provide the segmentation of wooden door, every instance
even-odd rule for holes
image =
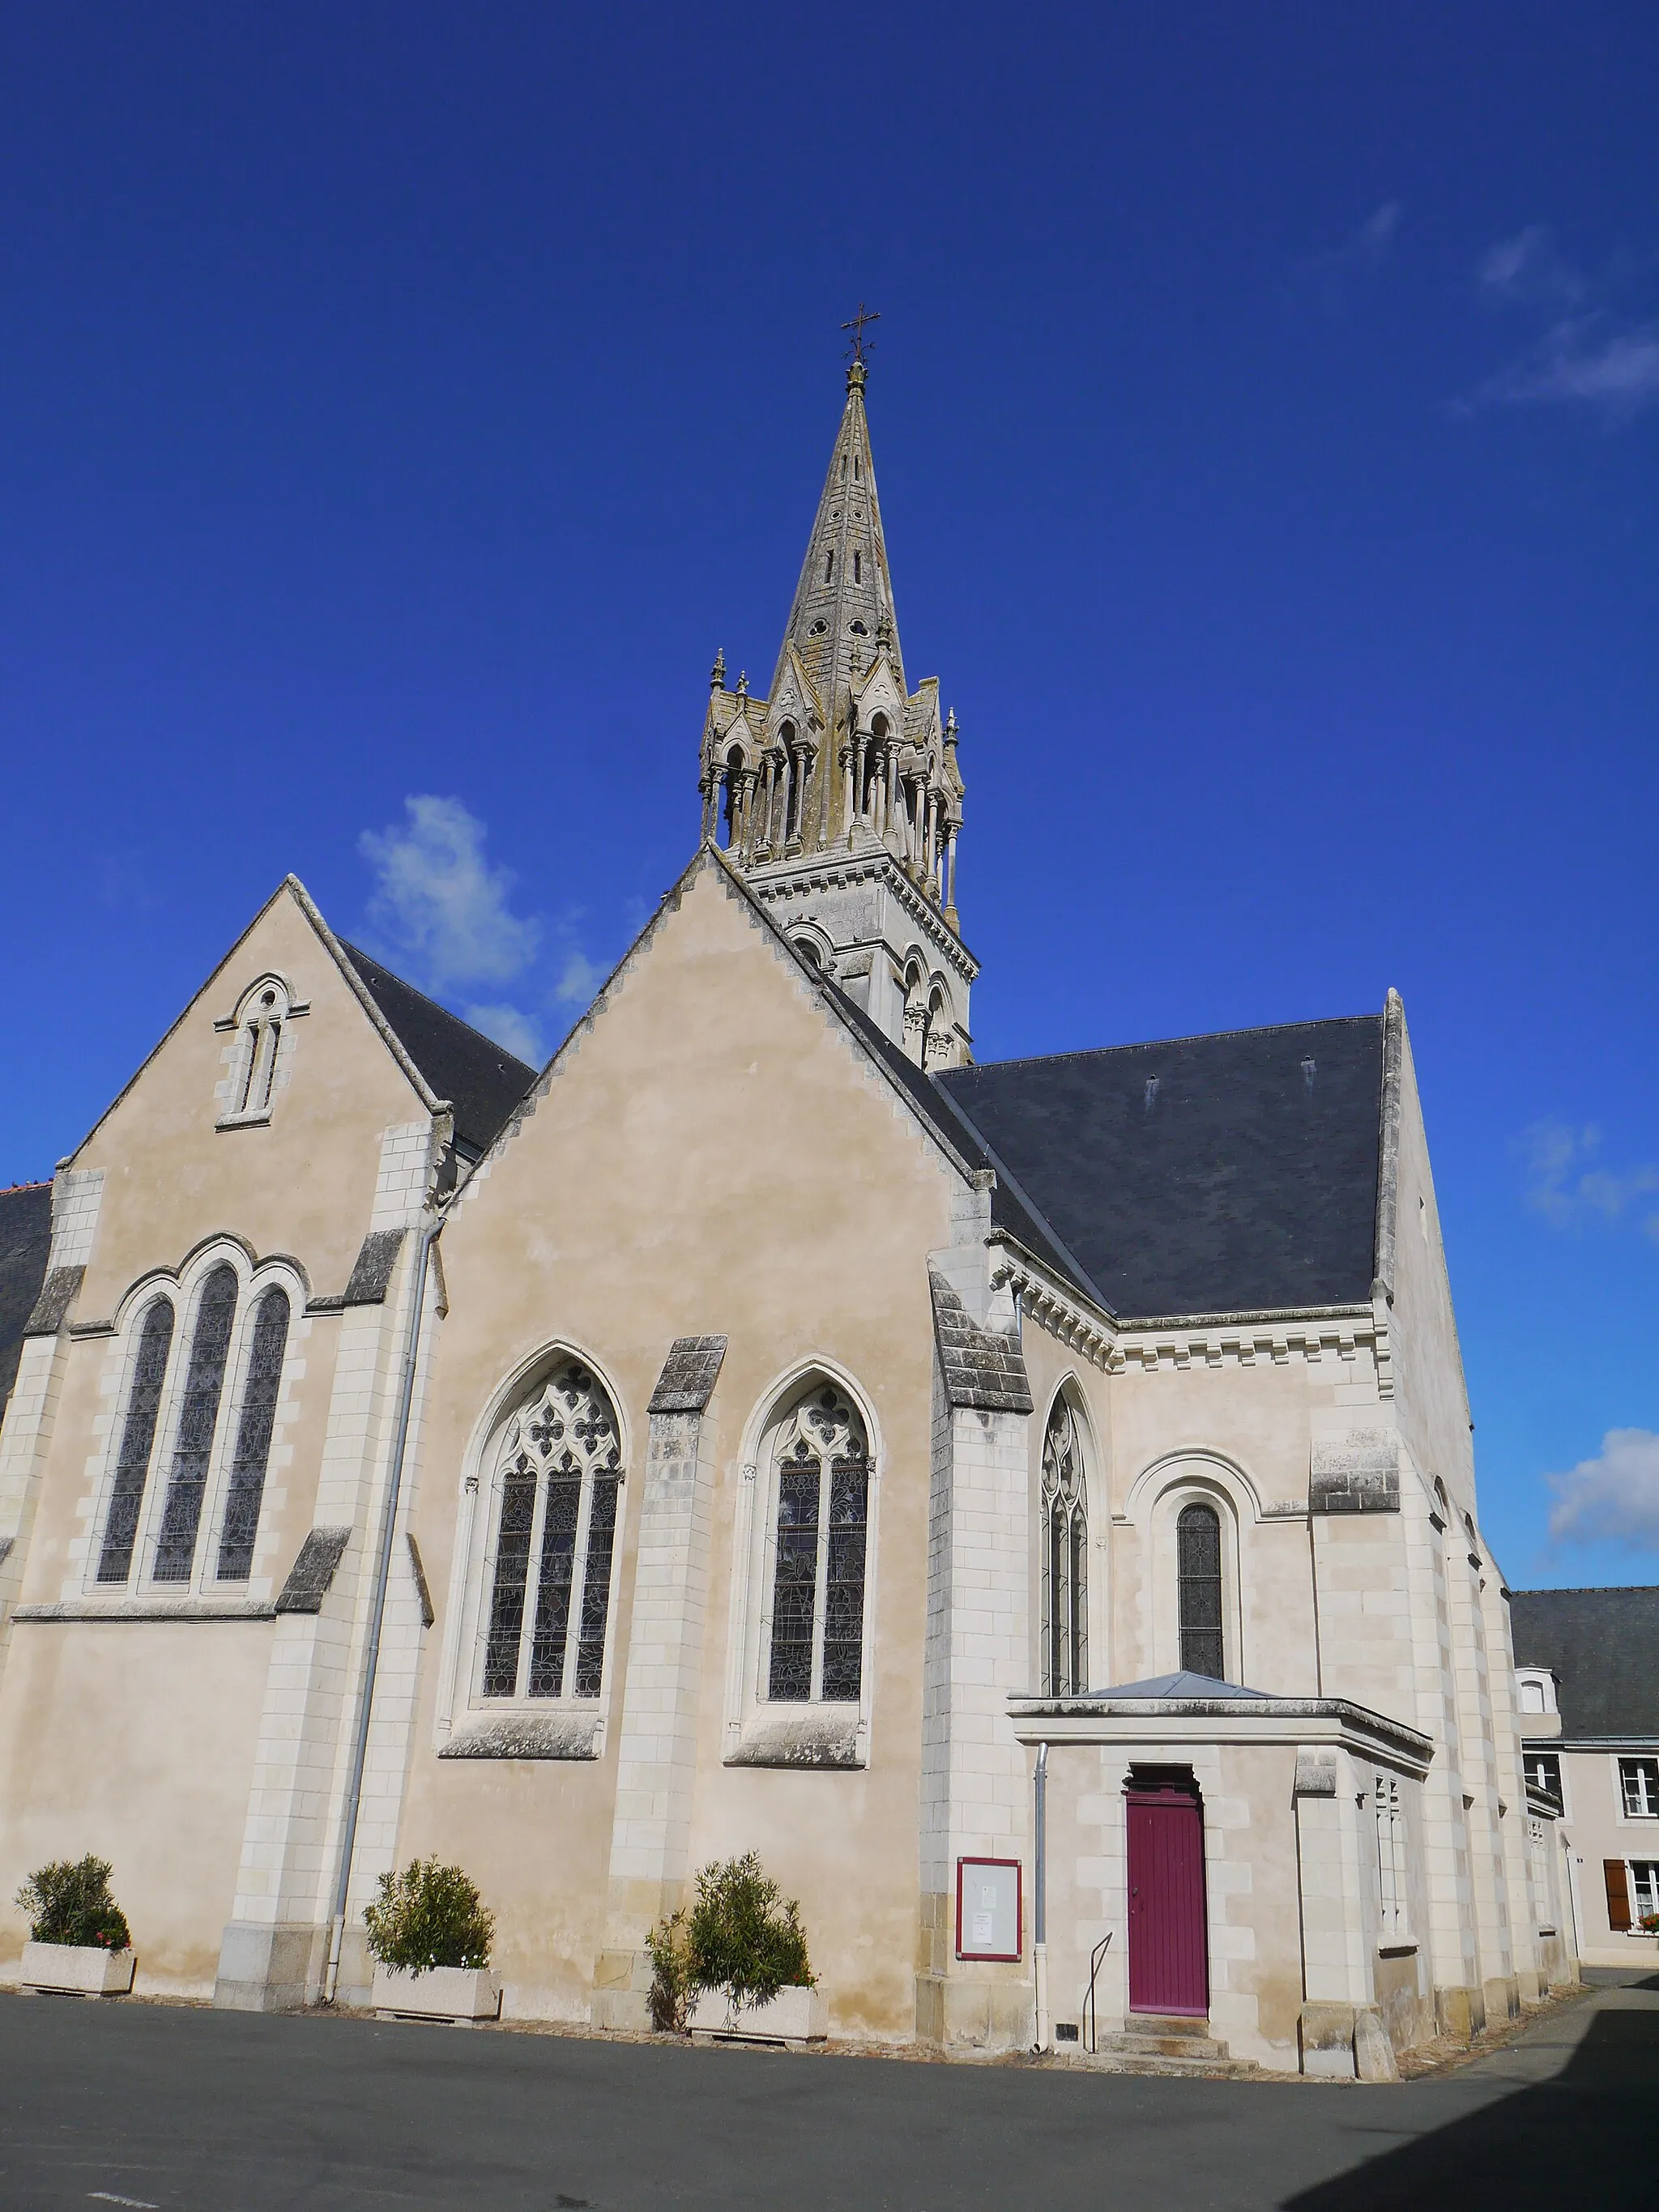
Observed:
[[[1129,2006],[1133,2012],[1206,2017],[1208,2011],[1207,1943],[1201,1807],[1195,1796],[1177,1788],[1132,1788],[1127,1792],[1129,1977]]]

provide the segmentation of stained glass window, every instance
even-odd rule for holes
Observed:
[[[137,1350],[129,1389],[119,1452],[97,1572],[99,1583],[124,1583],[129,1576],[146,1486],[174,1322],[174,1310],[169,1299],[159,1297],[146,1309],[139,1328]]]
[[[279,1287],[264,1291],[257,1306],[234,1462],[230,1474],[216,1571],[220,1582],[245,1582],[250,1577],[290,1318],[289,1298]]]
[[[1080,1443],[1074,1413],[1063,1398],[1056,1401],[1045,1434],[1042,1474],[1043,1688],[1046,1695],[1080,1695],[1087,1687],[1087,1516]]]
[[[1224,1680],[1222,1599],[1221,1530],[1217,1510],[1206,1504],[1193,1503],[1182,1510],[1177,1524],[1180,1639],[1182,1668],[1217,1680]]]
[[[868,1525],[868,1457],[864,1430],[857,1413],[835,1387],[821,1383],[791,1413],[775,1442],[777,1503],[766,1694],[770,1699],[854,1701],[860,1696]]]
[[[601,1688],[621,1468],[619,1424],[604,1387],[581,1363],[571,1360],[539,1383],[507,1425],[497,1458],[496,1489],[500,1498],[485,1632],[482,1688],[484,1698],[597,1698]]]
[[[191,1577],[238,1297],[237,1274],[227,1262],[210,1272],[200,1295],[154,1571],[155,1582],[187,1583]]]

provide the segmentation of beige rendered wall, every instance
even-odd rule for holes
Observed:
[[[1626,1818],[1619,1783],[1618,1753],[1611,1749],[1562,1749],[1553,1742],[1547,1747],[1559,1751],[1565,1803],[1561,1823],[1573,1885],[1582,1964],[1651,1968],[1659,1963],[1659,1936],[1634,1935],[1614,1930],[1610,1924],[1604,1869],[1607,1860],[1659,1862],[1659,1820]],[[1640,1753],[1653,1756],[1653,1746],[1643,1745]]]
[[[618,1728],[650,1391],[677,1335],[724,1333],[730,1344],[706,1419],[705,1454],[713,1471],[711,1567],[699,1698],[690,1865],[754,1848],[801,1907],[836,2030],[911,2033],[933,1346],[926,1255],[948,1241],[954,1172],[769,932],[710,864],[662,918],[556,1064],[545,1097],[475,1177],[441,1240],[450,1309],[433,1362],[414,1524],[441,1616],[423,1675],[399,1858],[433,1849],[468,1866],[498,1914],[498,1958],[513,2011],[585,2018],[605,1926]],[[457,1506],[482,1444],[508,1377],[558,1343],[588,1357],[615,1396],[629,1452],[604,1705],[606,1747],[598,1762],[441,1760],[434,1757],[443,1674],[435,1644],[462,1593],[454,1577]],[[724,1766],[734,1527],[746,1459],[778,1385],[816,1359],[850,1378],[870,1410],[879,1461],[866,1601],[874,1610],[870,1765],[866,1771],[812,1772]],[[463,1654],[455,1713],[465,1711],[471,1654]]]

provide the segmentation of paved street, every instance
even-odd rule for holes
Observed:
[[[51,1999],[0,1997],[0,2202],[9,2212],[125,2203],[203,2212],[264,2212],[264,2208],[488,2207],[489,2212],[649,2212],[658,2207],[924,2212],[1279,2207],[1291,2212],[1363,2212],[1373,2207],[1567,2212],[1584,2202],[1651,2203],[1659,2063],[1659,1977],[1648,1985],[1602,1991],[1455,2076],[1397,2087],[1141,2080],[1054,2071],[608,2044],[568,2038]]]

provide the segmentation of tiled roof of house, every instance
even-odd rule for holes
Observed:
[[[945,1070],[930,1079],[970,1121],[994,1158],[1110,1311],[1121,1319],[1308,1309],[1369,1302],[1375,1274],[1384,1018],[1370,1015]]]
[[[52,1184],[44,1182],[0,1189],[0,1416],[3,1413],[16,1373],[25,1324],[35,1305],[45,1279],[52,1231]]]
[[[478,1152],[487,1149],[534,1081],[538,1073],[495,1042],[402,980],[361,950],[342,940],[341,946],[386,1021],[434,1094],[453,1105],[458,1139]]]
[[[1516,1666],[1547,1668],[1557,1676],[1563,1740],[1643,1737],[1659,1741],[1659,1586],[1515,1591],[1510,1597],[1512,1638]]]

